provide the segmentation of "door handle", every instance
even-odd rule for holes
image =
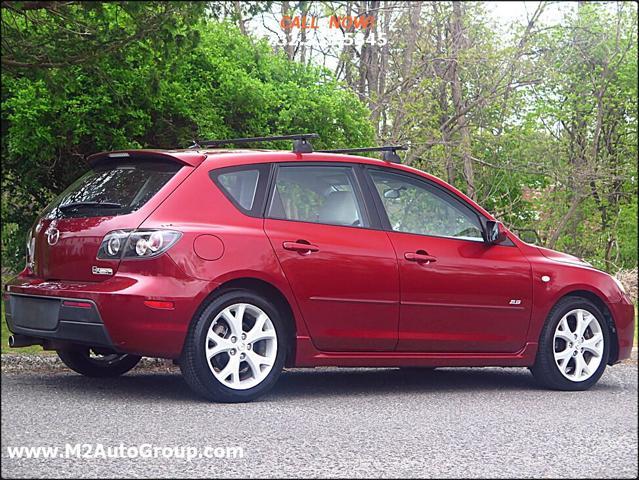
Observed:
[[[415,252],[407,252],[404,254],[404,258],[409,261],[421,263],[425,263],[427,264],[432,262],[436,262],[437,258],[430,255],[425,251],[423,250],[419,250]]]
[[[283,247],[285,250],[296,251],[302,254],[308,254],[314,252],[318,252],[320,248],[303,240],[299,240],[294,242],[290,241],[283,242]]]

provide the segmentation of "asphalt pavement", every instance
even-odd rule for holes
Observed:
[[[14,372],[2,374],[2,477],[208,477],[456,477],[520,477],[637,478],[637,364],[628,363],[609,368],[597,385],[588,392],[555,392],[538,389],[527,369],[439,369],[429,373],[388,369],[305,369],[286,371],[272,393],[253,403],[231,405],[206,403],[191,393],[177,371],[138,370],[116,379],[102,380],[90,379],[66,372]],[[220,455],[230,447],[236,458],[104,458],[97,454],[120,446],[142,448],[150,456],[149,447],[189,447],[200,452],[206,447]],[[8,447],[32,446],[65,448],[81,444],[83,453],[97,458],[80,458],[74,450],[68,458],[9,458]]]

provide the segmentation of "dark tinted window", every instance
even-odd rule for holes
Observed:
[[[130,163],[108,164],[90,171],[75,182],[53,202],[46,213],[53,216],[81,216],[118,215],[132,212],[140,208],[160,190],[175,174],[182,167],[174,162],[148,161],[139,161]]]

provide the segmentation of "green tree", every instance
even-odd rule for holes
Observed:
[[[372,55],[352,55],[352,49],[346,49],[337,68],[348,80],[351,71],[366,72],[366,83],[351,75],[350,86],[362,96],[362,90],[377,113],[379,137],[411,144],[405,161],[446,179],[475,199],[514,230],[536,234],[539,243],[580,256],[611,272],[637,265],[637,3],[578,2],[561,4],[538,2],[522,24],[513,24],[505,30],[495,23],[483,2],[347,2],[330,3],[378,12],[377,28],[388,32],[389,44]],[[561,22],[549,21],[548,9],[562,16]]]
[[[637,199],[637,4],[620,4],[613,9],[609,5],[581,2],[574,13],[567,16],[562,27],[550,30],[539,43],[544,52],[537,64],[546,81],[537,87],[530,97],[537,128],[554,137],[556,155],[545,159],[548,168],[553,170],[554,180],[541,192],[543,201],[536,206],[541,213],[540,227],[548,245],[588,258],[598,266],[610,270],[637,265],[636,212],[631,206]],[[629,243],[620,244],[619,231]],[[634,224],[634,234],[629,224]]]
[[[48,8],[30,9],[32,2],[15,2],[3,7],[2,136],[3,175],[2,179],[3,265],[19,269],[24,259],[24,235],[38,213],[50,199],[88,168],[84,156],[97,151],[124,148],[171,148],[188,146],[194,138],[222,138],[317,131],[322,137],[316,147],[359,146],[372,143],[374,136],[367,110],[351,92],[336,81],[329,71],[297,64],[272,51],[268,44],[242,35],[236,27],[204,17],[202,4],[148,2],[132,5],[128,3],[102,4],[45,2]],[[83,31],[92,32],[84,48],[75,43],[83,41]]]

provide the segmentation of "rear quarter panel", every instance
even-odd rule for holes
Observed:
[[[142,224],[141,228],[174,228],[183,233],[178,243],[167,252],[176,264],[186,275],[218,285],[235,279],[248,278],[262,280],[274,286],[286,297],[295,317],[297,335],[307,336],[307,328],[271,245],[264,231],[264,220],[246,215],[238,210],[217,187],[208,175],[211,170],[224,166],[225,162],[218,162],[218,157],[204,163]]]

